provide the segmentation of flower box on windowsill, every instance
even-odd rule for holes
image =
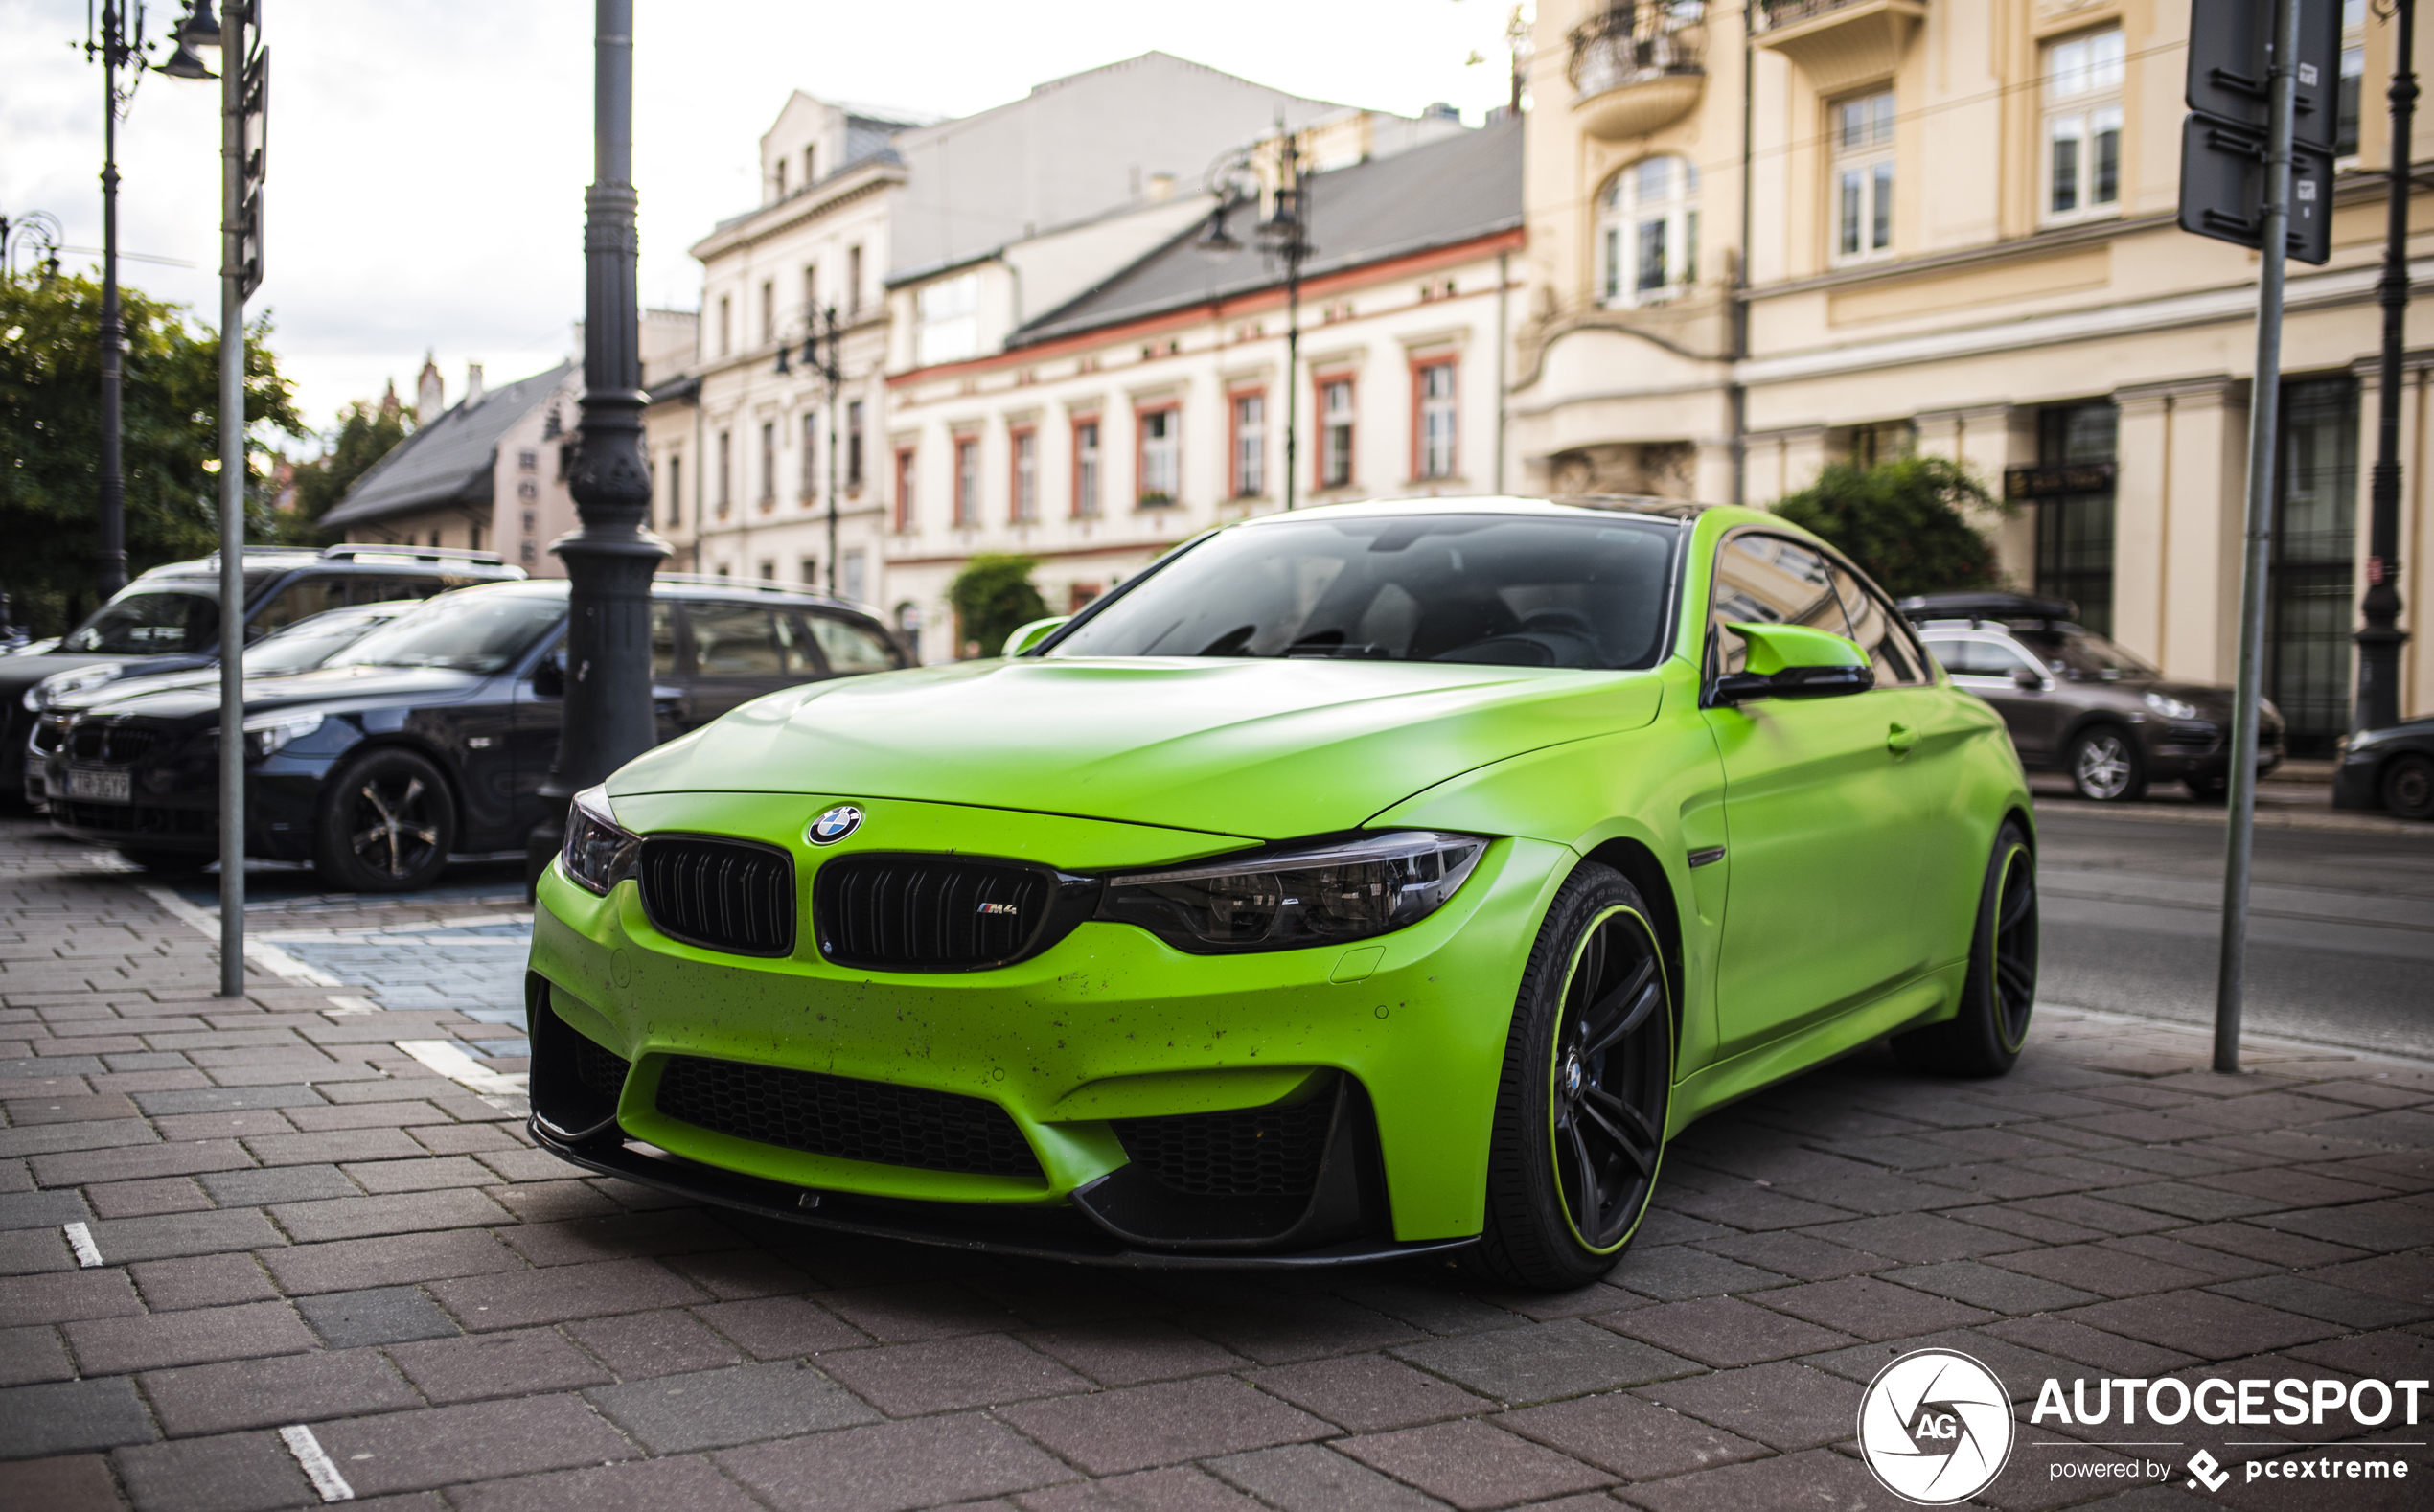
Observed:
[[[1178,502],[1172,494],[1159,492],[1141,493],[1137,500],[1137,508],[1144,510],[1168,508],[1173,506]]]

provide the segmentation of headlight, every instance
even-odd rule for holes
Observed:
[[[2170,719],[2188,720],[2196,718],[2200,712],[2195,706],[2184,700],[2158,693],[2148,692],[2144,697],[2144,700],[2150,709]]]
[[[578,792],[571,801],[561,856],[564,870],[579,885],[604,896],[619,882],[635,875],[640,839],[614,821],[604,784]]]
[[[281,713],[259,716],[245,721],[241,727],[245,738],[249,756],[258,759],[266,758],[297,740],[317,731],[325,722],[325,716],[318,712]]]
[[[23,706],[30,711],[39,713],[68,695],[118,679],[126,670],[120,665],[103,664],[57,673],[43,678],[27,691],[22,700]]]
[[[1175,869],[1109,878],[1096,917],[1139,926],[1179,950],[1198,954],[1293,949],[1356,940],[1404,928],[1435,911],[1453,896],[1482,856],[1487,842],[1475,836],[1429,832],[1399,832]]]

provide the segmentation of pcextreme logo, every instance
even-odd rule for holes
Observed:
[[[2013,1416],[2008,1393],[1992,1372],[1973,1358],[1950,1349],[1926,1348],[1900,1355],[1874,1377],[1862,1399],[1858,1419],[1858,1439],[1863,1458],[1881,1484],[1900,1499],[1920,1505],[1943,1505],[1965,1501],[1992,1482],[2008,1461],[2013,1443]]]

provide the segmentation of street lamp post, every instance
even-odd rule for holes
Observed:
[[[1299,302],[1301,266],[1317,249],[1310,240],[1310,192],[1296,135],[1280,131],[1278,175],[1271,215],[1254,229],[1262,250],[1283,261],[1288,312],[1283,509],[1293,511],[1297,503],[1297,456]],[[1209,171],[1208,184],[1217,200],[1208,224],[1196,245],[1211,255],[1228,256],[1241,249],[1242,243],[1230,234],[1227,222],[1233,209],[1256,195],[1251,152],[1244,150],[1222,159]]]
[[[118,284],[117,198],[119,176],[115,162],[115,126],[130,106],[146,67],[148,44],[140,39],[144,12],[139,3],[132,11],[121,0],[103,0],[98,11],[88,11],[87,58],[99,58],[104,72],[104,159],[102,174],[103,216],[103,306],[101,314],[102,378],[101,407],[102,437],[98,489],[98,587],[104,602],[117,593],[127,582],[124,523],[124,487],[121,440],[124,332]]]
[[[2358,681],[2354,722],[2357,730],[2387,728],[2400,721],[2400,651],[2408,635],[2398,627],[2402,606],[2398,584],[2400,573],[2400,465],[2398,458],[2406,312],[2410,284],[2408,258],[2412,122],[2419,89],[2413,66],[2414,0],[2394,0],[2397,53],[2388,95],[2391,124],[2388,174],[2387,241],[2378,295],[2383,316],[2376,458],[2372,473],[2366,590],[2361,605],[2364,626],[2354,633],[2358,651]]]
[[[549,548],[564,561],[570,584],[563,716],[557,757],[541,790],[545,815],[528,846],[528,874],[536,878],[561,844],[565,802],[655,744],[651,677],[651,579],[673,548],[645,528],[652,486],[644,455],[638,338],[636,195],[631,184],[632,0],[595,0],[595,179],[586,192],[585,387],[568,482],[581,523]]]

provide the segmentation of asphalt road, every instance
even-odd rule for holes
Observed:
[[[2262,827],[2256,831],[2244,1021],[2254,1031],[2434,1059],[2434,825],[2423,836]],[[2050,1003],[2210,1024],[2215,1012],[2224,836],[2220,826],[2111,815],[2070,802],[2039,802],[2043,947],[2038,998]]]

